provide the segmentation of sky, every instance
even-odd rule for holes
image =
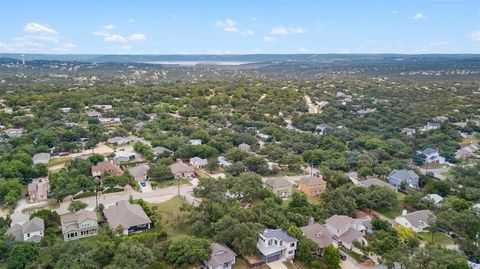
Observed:
[[[76,54],[254,54],[329,53],[480,53],[480,1],[476,0],[279,0],[175,0],[165,1],[137,0],[0,0],[0,52]]]

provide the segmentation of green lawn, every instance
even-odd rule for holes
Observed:
[[[237,257],[236,260],[235,264],[233,265],[232,269],[247,269],[249,268],[246,262],[241,258]],[[264,266],[256,267],[256,269],[271,269],[266,265],[262,265]]]
[[[343,247],[340,247],[340,250],[351,257],[356,261],[359,263],[361,263],[365,262],[365,259],[362,259],[362,255],[353,251],[347,249]]]
[[[155,204],[156,211],[161,215],[162,224],[165,229],[167,233],[169,238],[176,237],[185,233],[181,232],[176,225],[175,219],[179,216],[180,212],[180,207],[185,203],[182,197],[176,196],[171,199],[163,203]]]
[[[177,186],[178,182],[181,185],[187,185],[191,184],[188,179],[182,178],[178,180],[180,181],[179,182],[175,179],[166,180],[158,181],[151,181],[152,187],[153,188],[163,188],[173,186]]]
[[[402,214],[403,206],[403,202],[405,198],[405,194],[398,192],[397,193],[397,198],[398,202],[399,202],[397,206],[391,209],[385,210],[378,210],[378,212],[390,219],[396,219],[394,218]]]
[[[447,245],[452,244],[454,243],[453,239],[443,233],[439,232],[435,232],[433,235],[433,243],[443,245]],[[429,232],[421,232],[416,234],[418,238],[422,240],[427,242],[432,243],[432,234]]]

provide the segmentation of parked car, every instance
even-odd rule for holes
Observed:
[[[70,153],[68,152],[61,152],[57,155],[64,157],[65,156],[69,156]]]
[[[143,187],[146,187],[146,182],[144,181],[140,181],[140,185]]]
[[[346,260],[347,258],[346,254],[342,253],[344,252],[339,252],[340,259],[342,260]]]

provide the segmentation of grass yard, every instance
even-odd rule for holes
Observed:
[[[353,258],[353,259],[359,263],[362,263],[366,261],[366,260],[362,258],[362,255],[353,251],[349,250],[344,247],[340,247],[340,250],[349,256]]]
[[[170,179],[170,180],[152,181],[151,180],[152,188],[163,188],[173,186],[177,186],[178,183],[176,179]],[[182,185],[189,185],[191,184],[188,179],[182,178],[180,179],[179,180],[179,184]]]
[[[397,199],[399,203],[397,206],[391,209],[385,210],[378,210],[378,212],[390,219],[396,219],[394,218],[402,214],[403,206],[403,202],[405,198],[405,194],[398,192],[397,193]]]
[[[180,196],[176,196],[171,199],[163,203],[155,204],[156,211],[160,214],[163,227],[164,227],[167,233],[169,238],[175,238],[186,233],[179,232],[175,225],[175,219],[179,216],[180,212],[180,208],[185,202]]]
[[[233,265],[232,269],[249,269],[246,262],[242,258],[238,258],[237,256],[235,264]],[[262,265],[264,266],[257,267],[256,269],[271,269],[266,265]]]
[[[443,245],[447,245],[452,244],[454,243],[453,239],[443,233],[439,232],[435,232],[433,235],[433,243]],[[416,234],[416,236],[420,239],[427,242],[432,243],[432,234],[429,232],[421,232]]]

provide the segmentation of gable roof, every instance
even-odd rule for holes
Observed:
[[[302,227],[301,228],[302,231],[307,238],[313,241],[321,248],[327,247],[330,243],[334,242],[333,241],[332,235],[325,226],[318,223],[313,223],[306,226]]]
[[[279,178],[281,179],[269,179],[264,183],[267,185],[273,188],[277,187],[290,186],[293,184],[287,180],[283,178]]]
[[[194,172],[194,167],[187,165],[184,163],[180,161],[178,161],[170,165],[171,172],[174,174],[176,174],[186,172]]]
[[[433,213],[429,210],[421,210],[399,216],[397,217],[404,217],[412,226],[416,227],[420,227],[421,224],[428,224],[428,221],[430,217],[434,217]]]
[[[152,152],[155,154],[162,154],[166,153],[170,153],[174,152],[164,147],[158,146],[160,147],[156,147],[152,148]]]
[[[119,226],[121,226],[125,229],[128,229],[129,227],[151,223],[151,221],[143,210],[140,205],[134,204],[130,204],[130,202],[125,200],[126,201],[120,201],[104,210],[104,214],[111,229],[115,229]]]
[[[44,231],[45,227],[44,224],[44,220],[38,217],[35,217],[30,220],[22,224],[16,224],[11,227],[7,230],[7,234],[9,234],[13,236],[16,240],[23,241],[24,239],[24,234],[36,232],[40,231]],[[39,242],[40,242],[41,238],[42,237],[36,238],[31,237],[28,241]]]
[[[224,245],[216,242],[211,243],[211,250],[210,260],[207,261],[207,264],[213,268],[217,268],[226,263],[233,262],[233,260],[236,255],[231,249]]]
[[[425,149],[421,152],[425,155],[429,155],[437,153],[437,150],[431,148],[427,148]]]
[[[402,170],[394,169],[389,175],[389,176],[397,178],[401,180],[405,180],[411,177],[412,178],[419,178],[417,174],[414,171],[405,169],[400,169]]]
[[[306,177],[302,177],[300,181],[305,184],[308,185],[326,184],[326,180],[325,182],[321,177],[313,176],[304,176]]]
[[[430,200],[434,202],[434,204],[436,204],[440,203],[443,199],[444,198],[437,194],[429,194],[425,196],[421,199],[424,200]]]
[[[86,219],[90,219],[98,221],[97,214],[96,216],[95,212],[83,209],[77,212],[73,213],[66,214],[61,216],[61,222],[62,224],[65,223],[73,222],[80,223],[86,220]]]
[[[368,178],[368,179],[360,181],[358,182],[362,185],[366,187],[375,186],[385,187],[391,189],[391,190],[395,190],[396,188],[390,184],[382,180],[375,178]]]
[[[140,177],[144,177],[147,173],[149,168],[148,165],[142,164],[144,165],[139,165],[131,168],[128,170],[129,174],[135,178]]]
[[[282,241],[289,243],[295,242],[299,241],[295,238],[287,234],[284,230],[280,229],[265,229],[261,234],[266,238],[274,238],[284,240]]]
[[[124,173],[122,169],[116,165],[112,163],[108,162],[100,162],[93,166],[91,168],[92,173],[97,172],[101,174],[108,172],[110,175],[121,175]]]
[[[335,214],[326,220],[326,224],[337,229],[337,228],[341,228],[346,226],[350,226],[350,225],[353,220],[351,217],[344,215],[337,215]]]

